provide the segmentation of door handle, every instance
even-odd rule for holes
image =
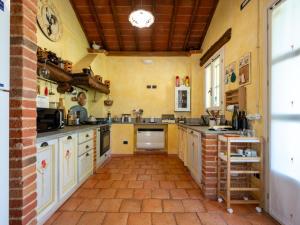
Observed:
[[[43,142],[40,147],[47,147],[48,145],[48,143],[47,142]]]
[[[86,153],[86,157],[87,157],[91,154],[88,153]]]
[[[86,134],[86,138],[90,137],[89,136],[89,134]]]
[[[86,149],[90,148],[89,147],[89,145],[86,145]]]
[[[72,136],[68,136],[67,139],[70,140],[72,139]]]

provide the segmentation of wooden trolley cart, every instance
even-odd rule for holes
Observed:
[[[218,186],[217,193],[219,202],[225,201],[228,213],[233,213],[233,209],[231,208],[231,204],[249,204],[260,205],[256,207],[257,212],[262,212],[263,196],[263,144],[261,138],[253,137],[246,137],[238,135],[219,135],[218,140]],[[237,153],[239,148],[241,152],[247,149],[247,156]]]

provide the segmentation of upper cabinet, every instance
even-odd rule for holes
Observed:
[[[189,112],[191,111],[190,102],[190,87],[182,86],[178,87],[175,87],[175,112]]]

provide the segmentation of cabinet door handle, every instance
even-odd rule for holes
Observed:
[[[191,135],[192,134],[195,132],[191,131]]]
[[[48,143],[47,142],[43,142],[40,147],[47,147],[48,145]]]
[[[86,134],[86,138],[90,137],[89,136],[89,134]]]
[[[86,149],[90,148],[89,147],[89,145],[86,145]]]
[[[86,157],[87,157],[91,154],[88,153],[86,153]]]
[[[68,136],[67,139],[70,140],[72,139],[72,136]]]

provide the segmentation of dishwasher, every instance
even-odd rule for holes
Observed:
[[[144,149],[148,150],[155,149],[164,149],[165,147],[165,133],[164,129],[160,128],[138,128],[137,133],[137,149]]]

